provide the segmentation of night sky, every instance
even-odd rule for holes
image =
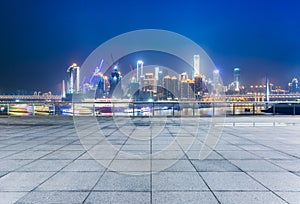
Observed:
[[[192,0],[177,1],[151,0],[147,1],[115,0],[104,1],[98,0],[69,0],[0,0],[0,23],[1,27],[0,36],[1,51],[0,58],[0,93],[11,93],[17,90],[40,91],[50,91],[60,94],[59,87],[61,80],[66,78],[66,69],[72,62],[76,62],[80,65],[90,53],[102,43],[115,36],[130,31],[140,29],[160,29],[169,30],[184,35],[199,44],[210,56],[218,68],[225,84],[233,80],[233,67],[241,67],[241,79],[243,84],[263,83],[265,75],[269,75],[271,81],[284,87],[295,76],[300,78],[300,1],[286,0],[204,0]]]

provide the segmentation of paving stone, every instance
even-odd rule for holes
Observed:
[[[245,151],[219,151],[217,152],[223,156],[223,157],[227,159],[238,160],[243,160],[256,159],[260,158],[258,156],[249,152]]]
[[[14,203],[25,195],[28,192],[0,192],[0,203],[7,204]]]
[[[292,159],[294,160],[271,160],[271,162],[289,171],[296,172],[300,172],[300,160]]]
[[[205,184],[199,175],[195,172],[159,172],[159,173],[152,175],[152,187],[153,191],[170,190],[170,191],[179,190],[183,190],[187,191],[192,190],[208,190],[207,186]]]
[[[249,172],[268,172],[285,171],[285,170],[269,162],[262,160],[230,160],[232,163],[244,171]]]
[[[12,155],[5,158],[8,159],[16,159],[31,160],[29,159],[34,160],[40,158],[50,153],[52,151],[41,151],[35,150],[37,151],[26,150],[28,151],[23,151]]]
[[[240,204],[259,203],[268,203],[285,204],[286,202],[284,201],[279,197],[270,192],[215,192],[215,194],[220,202],[223,204]]]
[[[12,172],[0,178],[0,191],[30,191],[34,189],[34,188],[38,186],[47,179],[54,173],[50,172]]]
[[[105,167],[100,164],[97,160],[76,160],[74,161],[69,163],[66,167],[61,170],[64,171],[69,171],[80,172],[85,171],[89,172],[89,171],[93,172],[100,171],[104,171],[105,169]]]
[[[211,192],[196,191],[190,192],[181,191],[177,192],[153,192],[153,196],[152,201],[153,204],[181,204],[185,203],[192,204],[197,204],[201,203],[210,204],[217,204],[218,202]]]
[[[264,159],[294,159],[296,158],[289,155],[285,154],[284,153],[273,150],[271,151],[252,151],[250,152]]]
[[[48,204],[58,203],[63,204],[81,204],[87,196],[89,192],[30,192],[16,202],[16,204],[25,204],[29,203],[34,204],[41,204],[39,203]]]
[[[100,180],[95,187],[94,190],[117,191],[150,191],[150,175],[129,175],[120,173],[110,172],[105,172],[103,176],[102,176]]]
[[[289,203],[292,204],[299,204],[300,202],[300,191],[296,192],[274,192]]]
[[[202,172],[199,174],[201,174],[209,187],[213,190],[227,190],[231,191],[238,190],[247,190],[251,191],[256,190],[267,190],[264,187],[247,175],[245,173],[241,172]]]
[[[12,171],[21,167],[33,161],[31,160],[11,160],[3,159],[1,160],[0,161],[0,171]]]
[[[155,172],[159,171],[174,172],[195,172],[196,170],[189,160],[152,160],[152,171]]]
[[[296,176],[296,175],[289,172],[250,172],[249,174],[262,183],[267,187],[272,190],[275,191],[300,191],[300,177]]]
[[[0,151],[0,159],[5,158],[6,160],[6,156],[7,158],[10,154],[11,155],[18,153],[20,151]]]
[[[45,159],[47,160],[51,159],[56,160],[60,160],[60,159],[62,160],[75,159],[77,158],[85,152],[83,151],[62,151],[58,150],[58,151],[53,152],[41,158],[41,159]]]
[[[150,160],[146,160],[141,159],[137,160],[113,160],[109,167],[109,171],[128,172],[133,172],[134,175],[134,172],[150,172],[151,170],[151,162]]]
[[[88,204],[98,203],[101,204],[113,203],[132,204],[137,204],[135,203],[144,204],[150,204],[150,192],[92,192],[87,199],[85,203]]]
[[[197,171],[202,172],[238,172],[240,171],[237,167],[232,164],[227,160],[191,160]]]
[[[197,151],[190,150],[186,152],[186,154],[189,159],[194,159],[192,160],[199,159],[200,151],[201,150]],[[213,151],[209,153],[208,157],[205,158],[205,160],[209,160],[212,159],[214,160],[219,159],[223,160],[224,158],[220,155],[214,151]]]
[[[69,163],[72,161],[70,160],[36,160],[31,163],[24,166],[18,169],[17,171],[18,171],[37,172],[38,171],[58,171],[64,167]]]
[[[40,186],[39,186],[37,190],[40,191],[59,191],[66,190],[70,191],[91,190],[92,188],[100,177],[102,173],[96,172],[59,172],[59,173],[55,175]]]

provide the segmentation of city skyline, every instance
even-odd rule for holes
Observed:
[[[300,31],[300,14],[296,11],[299,5],[297,1],[280,2],[266,1],[246,1],[242,3],[232,0],[224,2],[214,1],[162,2],[158,1],[144,2],[131,1],[127,3],[120,1],[90,1],[86,3],[82,1],[55,1],[51,2],[33,1],[1,1],[1,23],[3,30],[0,35],[0,41],[2,46],[1,55],[0,93],[13,92],[20,89],[31,91],[37,90],[58,92],[67,67],[75,61],[80,66],[86,57],[99,45],[109,39],[122,33],[138,29],[153,28],[169,30],[184,35],[199,44],[205,50],[215,63],[225,84],[233,80],[232,69],[238,66],[241,70],[241,79],[247,85],[263,83],[267,73],[272,82],[281,85],[283,89],[294,77],[300,78],[300,59],[298,55],[300,51],[300,42],[298,38]]]

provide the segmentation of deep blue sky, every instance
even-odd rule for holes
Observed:
[[[0,5],[0,23],[1,27],[0,36],[1,51],[0,58],[0,93],[12,91],[17,89],[51,91],[58,92],[59,84],[66,75],[66,69],[74,60],[80,65],[90,53],[103,42],[115,36],[132,30],[149,28],[170,30],[186,36],[200,45],[211,57],[219,69],[225,83],[232,81],[232,68],[241,67],[241,77],[245,84],[263,83],[265,74],[269,75],[272,81],[284,85],[295,76],[300,77],[300,3],[295,0],[197,0],[172,1],[154,0],[148,1],[118,0],[72,0],[1,0]]]

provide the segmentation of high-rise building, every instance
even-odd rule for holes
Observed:
[[[137,63],[137,82],[141,83],[142,79],[141,81],[141,78],[144,77],[143,68],[143,64],[144,64],[142,60],[138,60]]]
[[[173,99],[178,99],[179,97],[179,91],[178,82],[178,78],[174,76],[172,77],[171,78],[171,88],[170,86],[171,90],[170,89],[171,93],[172,91]]]
[[[198,55],[194,55],[194,76],[201,74],[200,73],[200,56]]]
[[[72,64],[72,65],[68,67],[67,72],[70,73],[69,81],[68,86],[68,91],[70,94],[74,94],[72,93],[77,92],[77,94],[80,90],[80,67],[75,63]],[[75,74],[75,78],[74,76]],[[74,86],[75,84],[75,88]]]
[[[154,74],[150,72],[146,72],[148,73],[145,73],[145,75],[143,83],[143,87],[144,91],[148,92],[155,93],[157,92],[156,79],[154,76]]]
[[[299,93],[299,89],[298,80],[295,76],[289,84],[289,89],[290,93]]]
[[[62,90],[62,94],[61,92],[62,96],[61,94],[62,98],[66,98],[66,91],[65,84],[65,80],[62,80],[62,88],[61,86]]]
[[[103,98],[104,95],[105,97],[106,89],[106,84],[104,76],[102,74],[96,77],[100,77],[98,79],[98,84],[96,90],[96,98]]]
[[[184,79],[186,80],[181,80],[180,85],[180,96],[181,100],[193,100],[195,98],[194,89],[194,81],[190,79]]]
[[[187,72],[182,72],[184,73],[181,73],[179,79],[181,80],[179,81],[185,80],[189,79],[188,78]]]
[[[240,88],[240,68],[234,68],[234,90],[237,92],[239,92]]]
[[[165,99],[170,98],[172,98],[171,89],[171,77],[169,75],[165,75],[167,76],[164,76],[163,80],[164,96]]]
[[[118,71],[118,67],[116,66],[114,66],[114,69],[110,76],[109,80],[110,88],[109,95],[110,97],[114,96],[114,97],[118,98],[122,97],[122,90],[120,85],[116,90],[117,85],[121,82],[121,76],[119,72]]]
[[[203,93],[203,88],[204,76],[200,74],[196,75],[195,74],[194,81],[194,91],[196,99],[200,99],[202,97]]]
[[[155,78],[158,82],[159,76],[159,67],[155,67]]]
[[[213,94],[218,95],[222,94],[223,86],[221,82],[219,71],[220,70],[215,69],[213,72],[212,88],[212,90]]]

